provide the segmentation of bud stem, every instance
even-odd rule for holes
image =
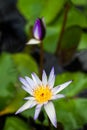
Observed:
[[[41,80],[43,69],[43,63],[44,55],[43,46],[43,42],[41,42],[40,45],[40,67],[39,72],[40,78]]]

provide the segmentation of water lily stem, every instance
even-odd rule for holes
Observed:
[[[62,27],[59,38],[57,46],[55,53],[56,56],[59,56],[60,55],[60,51],[62,39],[64,34],[66,22],[67,22],[67,18],[70,7],[70,4],[68,2],[65,7],[64,15],[63,24],[62,22]]]
[[[43,69],[43,63],[44,55],[43,46],[43,42],[41,42],[40,45],[40,70],[39,68],[40,73],[39,71],[40,78],[41,80]]]

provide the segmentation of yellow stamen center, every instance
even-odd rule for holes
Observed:
[[[40,103],[40,104],[45,102],[51,99],[52,95],[52,92],[47,85],[45,88],[44,86],[40,86],[38,87],[34,90],[34,96],[37,102]]]

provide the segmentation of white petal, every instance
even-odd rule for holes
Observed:
[[[51,70],[48,81],[48,85],[52,85],[49,87],[52,88],[54,84],[55,80],[54,70],[54,66]]]
[[[61,99],[59,98],[64,98],[66,96],[62,94],[58,94],[53,96],[52,95],[52,100]]]
[[[68,86],[72,81],[73,80],[66,82],[63,84],[59,85],[56,87],[55,87],[52,89],[53,93],[53,94],[57,94],[58,93]]]
[[[30,108],[34,107],[37,103],[34,99],[33,102],[30,107]]]
[[[33,91],[28,87],[22,86],[23,89],[31,95],[33,95]]]
[[[45,106],[44,104],[44,108],[51,122],[54,126],[55,127],[57,127],[57,123],[55,110],[54,106],[52,102],[48,102]]]
[[[37,85],[42,85],[42,82],[41,81],[35,73],[32,73],[32,77],[34,81]]]
[[[45,105],[49,102],[47,101],[43,103]]]
[[[23,99],[28,100],[35,100],[35,98],[33,97],[26,97]]]
[[[32,45],[41,43],[41,41],[36,39],[31,39],[25,44],[30,45],[31,44]]]
[[[31,108],[31,105],[35,102],[33,100],[29,101],[31,100],[28,101],[20,108],[18,110],[15,114],[21,113],[22,112],[27,109]]]
[[[50,72],[48,81],[52,79],[54,76],[54,67],[52,67],[51,72]]]
[[[49,81],[48,84],[49,88],[53,88],[55,81],[55,76],[52,78],[53,79]]]
[[[41,110],[41,108],[43,104],[38,104],[40,105],[37,105],[35,110],[34,119],[35,121],[37,119]]]
[[[23,78],[19,78],[19,79],[23,85],[22,88],[30,94],[32,95],[32,91],[33,91],[29,84],[28,84],[27,80],[26,80]]]
[[[32,79],[26,76],[25,77],[29,85],[32,89],[34,89],[36,84],[34,82]]]
[[[42,78],[42,82],[45,87],[47,84],[47,76],[45,71],[43,70]]]
[[[29,87],[29,84],[28,83],[24,78],[20,77],[19,79],[22,84],[27,87]]]

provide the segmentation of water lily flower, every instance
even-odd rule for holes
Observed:
[[[36,19],[33,29],[33,34],[34,38],[30,39],[28,43],[26,44],[37,44],[42,43],[40,42],[44,39],[46,31],[46,26],[45,25],[44,18],[40,19],[42,18],[37,18],[39,19]]]
[[[38,117],[42,107],[43,106],[50,120],[54,127],[57,127],[57,123],[56,114],[54,106],[52,102],[52,100],[61,99],[59,98],[63,98],[66,96],[62,94],[57,94],[69,85],[72,81],[72,80],[69,81],[55,87],[52,86],[54,86],[55,78],[54,72],[54,68],[53,67],[49,75],[48,79],[47,81],[47,76],[45,71],[43,70],[42,78],[42,82],[35,73],[31,73],[32,79],[26,76],[25,75],[25,80],[24,78],[20,78],[21,83],[23,84],[22,87],[24,90],[30,94],[29,97],[24,98],[28,101],[15,113],[17,114],[22,112],[27,109],[29,109],[35,106],[36,106],[35,110],[34,119],[36,120]]]

